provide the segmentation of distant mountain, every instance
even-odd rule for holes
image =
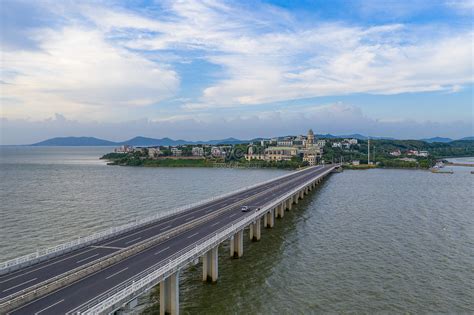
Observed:
[[[249,143],[255,141],[259,141],[255,139],[251,140],[242,140],[234,138],[225,138],[227,139],[217,140],[213,140],[202,142],[196,142],[199,143],[212,145],[223,144],[228,144],[226,145],[232,144],[232,145],[245,143]]]
[[[421,141],[424,141],[430,143],[438,142],[445,143],[453,141],[454,140],[450,138],[440,137],[431,137],[433,138],[421,139]]]
[[[207,144],[211,145],[224,144],[235,144],[246,143],[250,140],[241,140],[233,138],[222,139],[218,140],[198,141],[175,140],[168,138],[164,138],[158,139],[142,137],[136,137],[129,140],[117,143],[118,145],[122,145],[143,146],[141,147],[150,146],[175,146],[189,144]]]
[[[31,145],[36,146],[113,146],[117,145],[117,143],[110,141],[96,138],[92,137],[57,137],[33,144]]]
[[[176,140],[167,137],[158,139],[139,136],[128,140],[120,142],[116,142],[90,137],[58,137],[32,144],[34,146],[112,146],[129,145],[137,147],[162,146],[175,146],[189,144],[225,145],[226,144],[231,145],[254,142],[262,140],[267,138],[256,138],[249,140],[242,140],[234,138],[229,138],[217,140],[199,141],[189,141],[180,139]],[[368,140],[366,136],[359,134],[340,135],[324,134],[316,135],[317,138],[335,139],[336,138],[354,138],[360,140]],[[430,143],[435,142],[441,142],[445,143],[453,141],[452,139],[439,137],[433,137],[435,138],[423,139],[422,140]],[[369,137],[373,139],[395,140],[394,138],[384,137]],[[460,139],[458,140],[474,140],[473,136]]]
[[[119,142],[115,142],[91,137],[58,137],[32,144],[32,146],[112,146],[129,145],[137,147],[162,146],[175,146],[189,144],[207,144],[211,145],[224,144],[233,144],[248,143],[254,140],[242,140],[231,138],[217,140],[199,141],[190,141],[178,139],[178,140],[171,139],[166,137],[157,139],[139,136],[128,140]]]
[[[324,134],[319,134],[321,135],[316,135],[317,138],[336,139],[334,138],[354,138],[360,140],[367,140],[368,138],[369,137],[359,134],[340,135]],[[385,140],[395,140],[395,138],[387,137],[381,137],[371,136],[370,139],[380,140],[384,139]]]
[[[138,137],[133,138],[122,142],[117,143],[117,145],[128,145],[141,147],[156,146],[173,146],[178,145],[189,144],[190,142],[189,141],[181,140],[174,140],[169,138],[165,138],[157,139],[138,136]]]

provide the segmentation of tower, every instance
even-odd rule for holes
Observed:
[[[308,132],[306,144],[306,147],[310,147],[314,146],[314,141],[315,139],[314,134],[311,128]]]

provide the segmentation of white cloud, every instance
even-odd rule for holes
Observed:
[[[452,8],[463,14],[466,14],[471,16],[472,17],[474,13],[474,1],[472,0],[449,0],[445,2],[447,6]]]
[[[87,117],[89,112],[97,118],[97,113],[105,117],[114,109],[123,110],[131,107],[151,105],[173,95],[179,83],[178,75],[166,66],[152,62],[143,57],[116,46],[105,40],[103,34],[97,31],[80,27],[67,27],[57,30],[43,29],[35,33],[41,50],[3,51],[2,81],[9,83],[2,86],[2,98],[16,100],[3,108],[3,115],[7,117],[47,117],[53,112],[61,112],[69,115]]]
[[[454,33],[433,27],[417,27],[412,25],[390,24],[367,27],[340,24],[317,23],[304,28],[287,13],[268,6],[252,11],[242,7],[213,1],[198,2],[178,1],[164,4],[170,16],[154,18],[123,11],[85,11],[92,20],[104,29],[117,31],[133,29],[142,31],[124,38],[121,43],[130,48],[148,50],[178,50],[184,55],[190,51],[199,51],[205,59],[221,68],[217,82],[203,88],[201,96],[181,108],[195,110],[216,107],[235,107],[304,98],[355,93],[392,94],[411,92],[450,90],[473,82],[472,47],[473,33],[470,29]],[[399,6],[401,11],[409,10],[410,6]],[[155,33],[143,35],[144,29]]]

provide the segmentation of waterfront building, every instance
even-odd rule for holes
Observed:
[[[193,147],[192,150],[192,155],[195,156],[203,156],[204,154],[204,149],[201,147]]]
[[[127,145],[123,145],[119,147],[114,149],[114,152],[117,153],[130,153],[134,151],[134,147],[132,146]]]
[[[211,155],[216,158],[225,158],[226,154],[226,151],[221,147],[212,147],[211,150]]]
[[[148,154],[149,158],[154,159],[158,158],[158,157],[161,153],[160,149],[158,148],[148,148]]]
[[[400,156],[401,155],[401,151],[399,150],[395,150],[391,152],[390,151],[390,155],[395,156]]]
[[[172,147],[171,150],[172,155],[175,156],[181,156],[182,154],[182,150],[177,148],[178,147]]]
[[[265,149],[265,160],[270,161],[287,161],[291,160],[292,157],[297,156],[298,152],[298,149],[294,147],[269,147]]]

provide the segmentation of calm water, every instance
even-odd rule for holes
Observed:
[[[454,174],[433,174],[427,171],[393,170],[346,171],[332,175],[282,220],[278,220],[274,229],[262,231],[262,241],[255,243],[245,240],[244,255],[239,261],[228,258],[228,244],[220,247],[219,281],[216,285],[202,284],[200,265],[186,270],[181,275],[181,305],[183,314],[256,314],[353,313],[474,313],[474,203],[472,167],[452,167]],[[39,246],[57,243],[78,234],[85,234],[121,222],[191,202],[280,175],[283,171],[261,170],[128,168],[107,166],[95,159],[109,148],[2,148],[1,164],[0,253],[1,260],[26,253]],[[141,306],[147,306],[145,297]]]

